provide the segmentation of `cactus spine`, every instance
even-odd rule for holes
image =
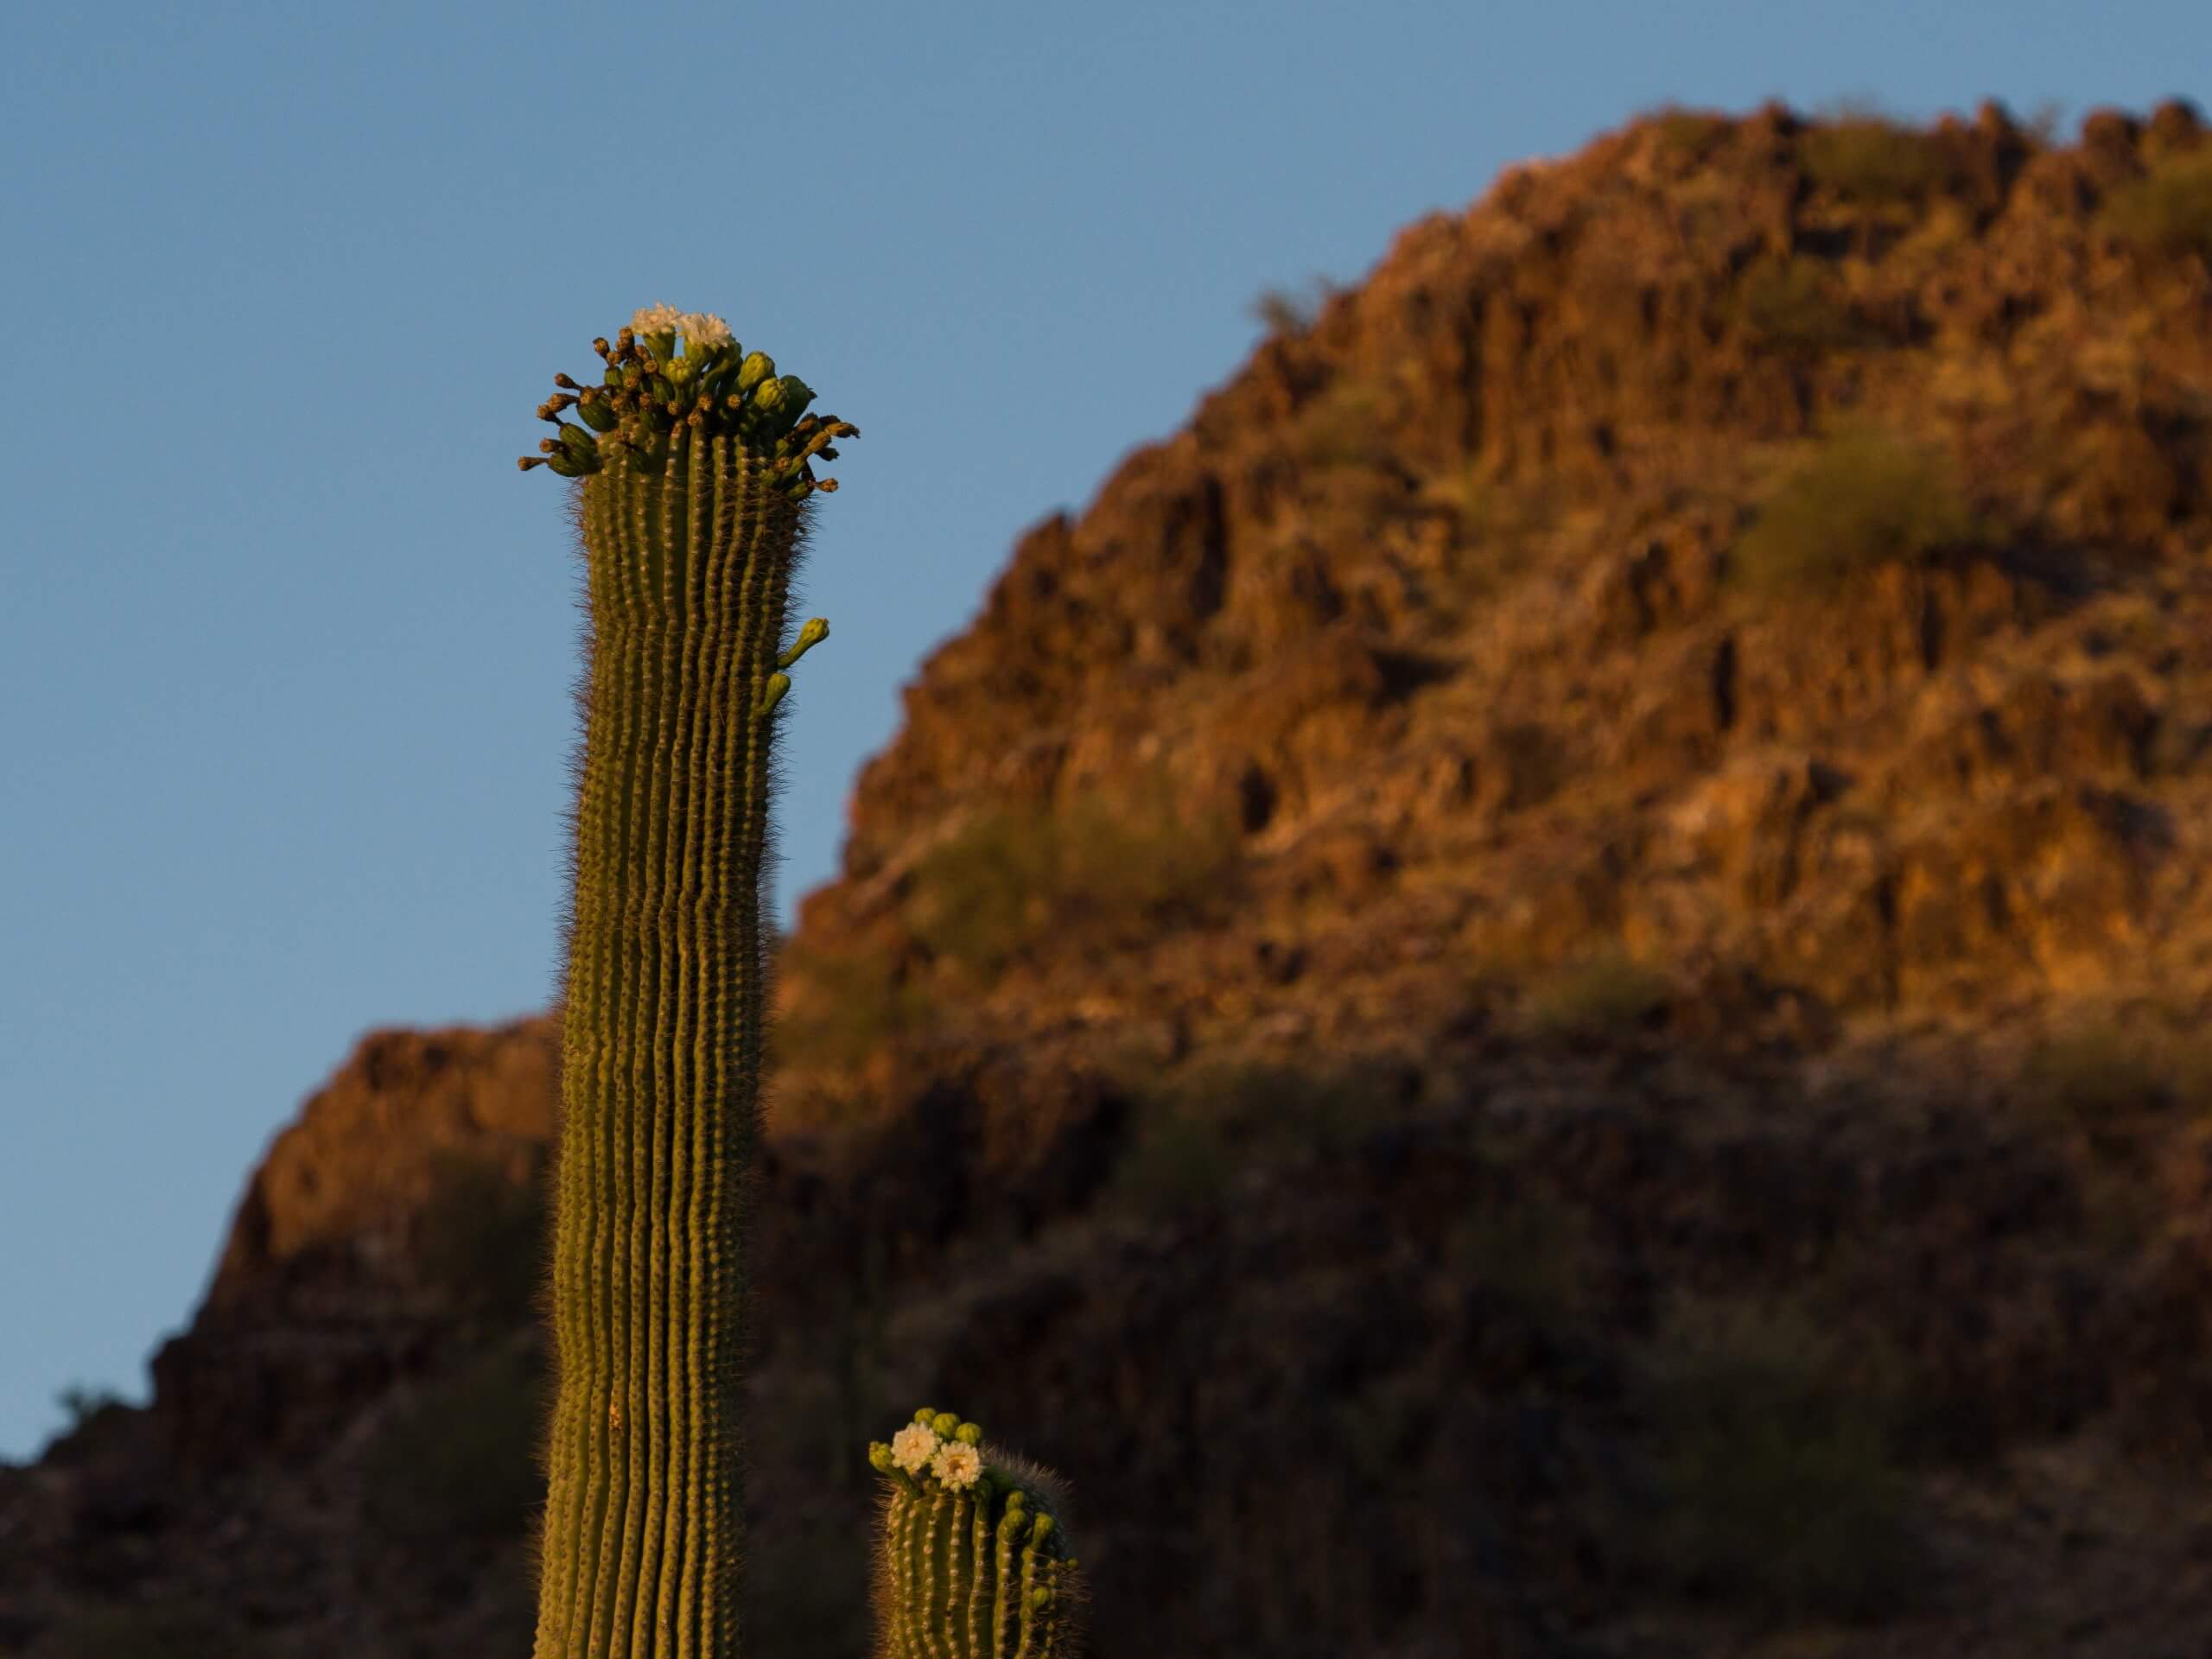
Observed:
[[[573,906],[563,924],[562,1118],[548,1304],[558,1387],[542,1454],[549,1495],[537,1543],[537,1659],[730,1659],[739,1651],[738,1580],[743,1541],[742,1398],[750,1198],[766,990],[760,893],[783,671],[829,631],[818,618],[779,651],[788,588],[802,549],[805,498],[836,483],[813,479],[809,462],[857,429],[830,417],[800,416],[812,391],[735,343],[720,320],[652,307],[600,353],[604,383],[552,398],[538,410],[559,432],[520,463],[581,480],[573,505],[588,575],[586,665],[577,689],[584,729],[573,822]]]
[[[874,1557],[875,1659],[1071,1659],[1079,1650],[1080,1612],[1087,1595],[1064,1526],[1067,1494],[1058,1477],[1026,1459],[982,1446],[982,1430],[952,1414],[923,1407],[890,1443],[871,1443],[868,1460],[884,1478]]]

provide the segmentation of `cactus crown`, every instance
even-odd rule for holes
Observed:
[[[836,459],[835,438],[859,436],[858,429],[833,416],[802,414],[815,392],[795,375],[777,375],[773,360],[766,352],[746,353],[718,315],[683,313],[661,303],[639,309],[612,345],[602,336],[592,343],[605,365],[601,385],[588,387],[560,372],[553,379],[563,390],[537,407],[537,416],[556,425],[558,435],[540,442],[540,455],[518,458],[522,471],[544,465],[561,476],[577,479],[601,470],[615,454],[626,452],[652,473],[664,469],[671,454],[696,439],[729,435],[770,458],[769,484],[798,499],[817,490],[835,492],[837,480],[813,477],[810,461]],[[572,409],[582,425],[562,419]]]
[[[890,1441],[871,1443],[868,1461],[884,1478],[886,1488],[874,1558],[878,1659],[1066,1659],[1078,1650],[1080,1608],[1087,1597],[1066,1526],[1067,1492],[1059,1477],[1027,1459],[984,1444],[982,1428],[951,1414],[924,1407]]]

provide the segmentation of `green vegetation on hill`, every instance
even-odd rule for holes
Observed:
[[[433,1195],[416,1218],[424,1275],[462,1314],[505,1326],[533,1320],[550,1219],[543,1181],[535,1174],[518,1182],[496,1161],[441,1148],[435,1156]]]
[[[374,1532],[428,1560],[443,1560],[457,1549],[486,1548],[520,1539],[544,1488],[537,1452],[550,1402],[551,1382],[540,1349],[528,1343],[509,1343],[483,1351],[434,1382],[381,1427],[369,1452],[362,1499],[364,1518]]]
[[[2193,254],[2212,264],[2212,146],[2164,162],[2144,177],[2120,188],[2106,200],[2103,219],[2127,244],[2154,256],[2181,257]]]
[[[1300,1065],[1218,1058],[1199,1062],[1172,1080],[1125,1077],[1136,1098],[1134,1125],[1109,1186],[1109,1201],[1156,1219],[1191,1211],[1217,1202],[1236,1175],[1268,1160],[1340,1151],[1364,1127],[1383,1120],[1395,1106],[1382,1079],[1351,1071],[1326,1071]]]
[[[1209,913],[1241,857],[1241,836],[1226,811],[1193,818],[1182,806],[1164,769],[1148,775],[1125,810],[1089,794],[1058,812],[1037,807],[989,810],[929,852],[917,868],[909,918],[918,937],[937,953],[987,980],[1048,938],[1076,937],[1107,948]]]
[[[249,1634],[211,1603],[189,1598],[157,1599],[102,1607],[70,1619],[43,1639],[33,1651],[32,1659],[259,1659],[270,1650],[262,1640]]]
[[[1910,563],[1935,550],[1974,540],[1980,528],[1949,467],[1934,451],[1870,426],[1853,423],[1813,443],[1785,474],[1737,544],[1731,576],[1741,588],[1762,597],[1830,595],[1851,576],[1887,562]]]
[[[1919,203],[1949,182],[1949,168],[1932,136],[1869,114],[1853,114],[1835,122],[1810,128],[1801,137],[1800,154],[1806,174],[1815,185],[1860,207]]]
[[[1646,1447],[1654,1485],[1631,1550],[1645,1568],[1681,1592],[1783,1618],[1875,1619],[1895,1617],[1925,1589],[1929,1570],[1910,1518],[1910,1491],[1893,1441],[1894,1400],[1839,1382],[1836,1344],[1806,1311],[1788,1306],[1683,1297],[1643,1358],[1652,1433]]]
[[[1751,264],[1739,280],[1733,298],[1735,314],[1758,346],[1815,359],[1831,352],[1879,342],[1878,337],[1855,320],[1839,293],[1831,267],[1825,262],[1803,255],[1763,257]]]

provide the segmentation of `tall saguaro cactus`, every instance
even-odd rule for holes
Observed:
[[[785,647],[780,638],[811,492],[836,488],[810,468],[855,427],[802,412],[813,393],[760,352],[745,354],[718,317],[643,309],[614,343],[594,341],[606,370],[597,387],[555,376],[564,391],[538,410],[559,431],[519,464],[581,480],[573,504],[588,569],[587,664],[577,690],[584,728],[573,825],[573,904],[563,927],[562,1120],[548,1301],[558,1389],[543,1453],[549,1493],[537,1547],[537,1659],[731,1659],[738,1651],[744,1467],[742,1405],[750,1198],[767,990],[760,887],[772,791],[772,756],[787,669],[829,629],[815,618]]]

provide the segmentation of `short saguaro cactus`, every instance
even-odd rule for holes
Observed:
[[[1016,1455],[985,1445],[979,1426],[925,1406],[891,1440],[869,1446],[870,1464],[885,1478],[874,1555],[875,1659],[1070,1659],[1077,1652],[1085,1590],[1069,1543],[1065,1485],[1054,1473]]]

